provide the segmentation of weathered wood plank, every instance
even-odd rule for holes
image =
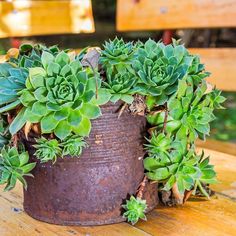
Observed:
[[[221,141],[207,139],[206,141],[197,140],[196,144],[197,144],[198,147],[204,148],[212,150],[217,151],[228,154],[236,156],[236,144],[234,143],[225,142]]]
[[[0,38],[10,37],[52,34],[69,33],[82,33],[80,32],[89,33],[94,32],[94,25],[92,13],[92,9],[91,0],[68,1],[64,0],[59,1],[54,0],[46,1],[23,0],[19,1],[11,0],[13,1],[0,1]]]
[[[225,154],[206,149],[205,152],[212,156],[212,163],[216,165],[216,169],[218,173],[219,183],[212,187],[218,194],[209,201],[197,198],[193,198],[182,207],[159,207],[148,215],[148,221],[139,223],[134,227],[125,223],[105,226],[93,227],[80,227],[58,226],[40,222],[31,218],[22,211],[18,212],[14,211],[14,207],[22,210],[22,193],[21,186],[17,185],[16,189],[11,192],[2,192],[2,186],[0,189],[0,236],[10,236],[14,235],[25,236],[31,235],[32,236],[45,235],[49,236],[80,235],[112,236],[127,235],[141,236],[156,235],[176,235],[180,236],[191,235],[195,236],[202,235],[236,235],[236,224],[235,220],[236,204],[236,160],[235,156]]]
[[[140,222],[135,226],[153,235],[160,235],[183,236],[189,235],[193,236],[197,236],[201,235],[208,236],[236,235],[236,225],[235,221],[236,203],[226,198],[219,197],[210,200],[212,201],[202,201],[193,198],[182,207],[160,207],[149,214],[147,222]]]
[[[193,28],[220,27],[236,27],[236,22],[235,14],[236,12],[236,0],[177,0],[160,0],[156,1],[150,0],[118,0],[117,5],[117,29],[120,31],[149,30]]]
[[[236,72],[235,61],[234,63],[236,56],[236,48],[190,48],[190,52],[193,54],[197,54],[201,56],[201,61],[205,64],[206,70],[212,73],[208,80],[210,83],[214,84],[218,88],[227,91],[236,91],[236,78],[235,76]]]
[[[236,202],[236,155],[231,155],[226,153],[222,153],[211,149],[207,147],[208,148],[204,148],[206,155],[210,155],[211,157],[211,162],[215,165],[217,173],[218,184],[214,185],[212,185],[212,189],[216,191],[216,192],[220,194],[228,197],[232,199]],[[199,152],[201,149],[203,148],[199,148]]]
[[[69,236],[74,235],[83,236],[87,235],[94,236],[92,235],[101,236],[111,235],[114,236],[126,235],[145,236],[149,236],[149,234],[126,223],[119,224],[95,227],[63,226],[59,226],[45,223],[35,220],[22,211],[22,188],[18,184],[15,190],[11,192],[2,192],[2,187],[0,187],[0,236],[11,236],[15,235],[20,236],[45,236]]]

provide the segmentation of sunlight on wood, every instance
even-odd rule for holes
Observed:
[[[103,236],[107,235],[118,236],[122,235],[133,236],[167,235],[176,236],[184,236],[189,235],[193,236],[204,235],[210,236],[215,235],[236,235],[236,224],[235,220],[236,204],[236,200],[235,196],[236,190],[236,160],[235,156],[230,155],[206,149],[205,153],[211,156],[212,163],[216,165],[219,183],[211,187],[218,193],[208,201],[204,198],[192,198],[182,207],[159,207],[147,215],[149,221],[145,222],[141,221],[134,226],[125,223],[94,227],[64,226],[60,226],[44,223],[33,219],[24,212],[22,206],[22,189],[19,184],[12,192],[2,192],[3,186],[0,187],[0,236],[10,236],[15,235],[24,236],[28,235],[35,236],[39,235],[56,236],[68,236],[73,235],[80,236],[84,235],[97,236]],[[201,151],[200,147],[198,150]]]
[[[156,1],[152,0],[118,0],[117,5],[117,28],[119,31],[150,30],[166,29],[193,28],[220,27],[235,27],[236,23],[235,13],[236,11],[236,0],[197,0],[199,1],[193,0],[160,0]]]
[[[211,75],[207,80],[214,85],[219,89],[227,91],[236,91],[236,75],[235,77],[236,71],[235,63],[236,53],[236,49],[234,48],[201,48],[203,49],[197,48],[191,49],[189,49],[192,54],[197,54],[199,55],[201,60],[205,65],[207,71],[211,72]]]
[[[38,35],[53,34],[72,33],[90,33],[95,31],[92,10],[91,0],[72,0],[68,1],[64,0],[59,1],[53,0],[49,1],[17,0],[10,0],[12,1],[0,2],[0,38],[9,37],[25,36]]]
[[[197,140],[196,144],[198,147],[210,149],[216,151],[217,151],[228,154],[236,156],[236,143],[232,143],[228,142],[219,141],[211,139],[207,139],[206,141],[198,140]]]

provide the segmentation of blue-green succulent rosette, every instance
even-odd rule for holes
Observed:
[[[55,56],[49,52],[45,51],[41,55],[42,67],[37,67],[29,68],[28,72],[28,76],[25,82],[25,88],[18,92],[19,100],[23,106],[11,125],[10,127],[10,131],[13,135],[22,128],[26,122],[36,123],[40,123],[42,134],[54,133],[58,138],[62,140],[73,133],[82,136],[88,136],[91,129],[91,119],[97,119],[101,114],[99,106],[107,100],[103,98],[99,100],[98,98],[103,91],[100,87],[101,84],[99,75],[89,67],[84,68],[79,60],[75,58],[71,58],[68,54],[63,51],[59,53]]]

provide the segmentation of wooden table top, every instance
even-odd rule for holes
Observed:
[[[216,165],[219,183],[212,187],[217,193],[210,201],[197,198],[191,198],[184,206],[178,207],[159,207],[147,215],[148,222],[140,222],[134,226],[124,223],[103,226],[91,227],[67,226],[57,226],[41,222],[33,219],[23,212],[22,207],[22,189],[19,184],[12,192],[2,192],[2,185],[0,191],[0,236],[80,236],[130,236],[145,236],[152,235],[159,236],[163,235],[174,236],[188,235],[195,236],[201,236],[210,235],[208,236],[236,235],[236,156],[225,154],[219,152],[206,149],[205,152],[211,155],[212,159],[212,163]]]

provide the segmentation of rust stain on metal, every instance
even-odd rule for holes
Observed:
[[[143,178],[144,171],[143,162],[139,157],[144,155],[143,147],[144,137],[146,130],[146,122],[144,117],[134,116],[125,111],[119,119],[117,111],[121,104],[115,104],[109,103],[101,107],[103,116],[97,119],[92,121],[92,132],[87,140],[89,147],[84,150],[80,158],[71,158],[69,157],[59,158],[55,164],[49,163],[38,164],[33,171],[34,178],[27,178],[28,190],[24,192],[24,208],[27,213],[34,218],[51,223],[66,225],[100,225],[121,222],[125,220],[122,216],[122,205],[128,196],[135,194]],[[157,188],[155,184],[147,183],[142,196],[147,200],[149,210],[153,209],[157,204],[158,199],[157,194]],[[23,140],[27,150],[29,150],[30,156],[34,160],[33,154],[35,150],[32,146],[34,140],[29,134],[29,140]]]
[[[101,145],[103,143],[102,136],[100,133],[99,135],[95,135],[95,142],[97,145]]]

